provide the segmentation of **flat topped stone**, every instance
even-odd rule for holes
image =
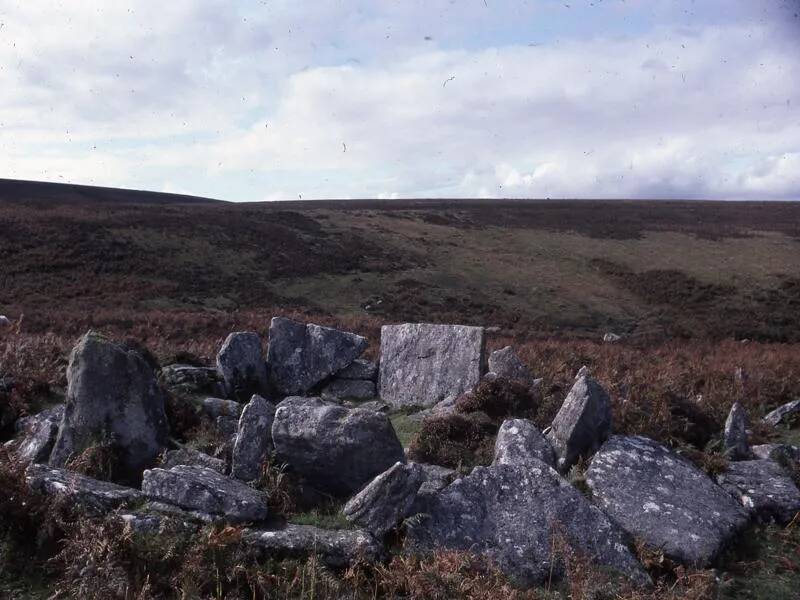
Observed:
[[[800,491],[789,476],[780,465],[771,460],[749,460],[730,463],[725,471],[716,478],[719,484],[727,491],[755,518],[760,521],[775,521],[781,524],[789,523],[800,510]]]
[[[483,328],[457,325],[415,324],[383,326],[381,330],[381,358],[379,394],[382,400],[397,408],[409,406],[432,406],[444,400],[453,399],[474,388],[479,382],[485,367],[485,337]]]
[[[208,468],[196,466],[179,465],[168,469],[153,469],[145,471],[142,484],[142,493],[150,499],[175,505],[182,508],[213,515],[220,514],[232,521],[261,521],[267,517],[267,498],[266,494]]]
[[[327,378],[347,367],[364,352],[368,344],[365,338],[356,334],[313,324],[304,324],[282,317],[276,317],[271,320],[269,335],[268,361],[270,382],[278,394],[287,396],[307,393]]]
[[[745,526],[748,520],[746,512],[720,487],[692,463],[651,439],[637,436],[632,437],[612,436],[594,456],[586,473],[586,481],[593,494],[594,501],[613,519],[634,538],[641,540],[651,547],[662,550],[670,557],[691,565],[702,566],[708,564],[737,532]]]

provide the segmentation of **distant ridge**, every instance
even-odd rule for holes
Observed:
[[[84,202],[99,203],[111,202],[125,204],[205,204],[220,203],[223,201],[208,198],[178,194],[72,184],[6,179],[0,178],[0,201],[64,203]]]

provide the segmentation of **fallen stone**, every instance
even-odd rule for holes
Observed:
[[[31,464],[26,471],[26,482],[31,489],[48,496],[64,498],[72,505],[76,506],[94,516],[98,516],[122,506],[130,506],[140,501],[143,497],[138,490],[103,481],[98,480],[63,469],[39,464]]]
[[[360,526],[380,538],[396,526],[409,515],[424,477],[422,467],[413,463],[405,464],[398,462],[385,472],[379,475],[357,494],[351,498],[343,508],[343,513],[348,520]]]
[[[266,494],[210,469],[196,466],[179,465],[168,469],[151,469],[144,472],[142,491],[145,496],[156,501],[172,504],[184,509],[197,511],[213,515],[223,515],[232,522],[253,521],[261,521],[267,517],[267,498]]]
[[[55,442],[64,413],[64,405],[59,405],[26,418],[20,426],[21,436],[16,446],[15,454],[18,460],[25,465],[36,463],[47,463]]]
[[[800,447],[784,444],[764,444],[754,446],[750,449],[753,455],[756,459],[767,459],[775,461],[781,464],[792,462],[800,462]]]
[[[276,406],[261,396],[255,395],[244,408],[238,423],[238,428],[232,454],[232,476],[245,481],[255,480],[259,477],[263,463],[272,447],[271,431],[275,416]]]
[[[242,540],[264,558],[283,559],[300,559],[314,555],[324,564],[333,568],[342,568],[357,563],[363,562],[372,563],[384,559],[384,548],[369,532],[356,530],[328,530],[306,525],[287,524],[284,529],[274,530],[244,529]]]
[[[104,439],[111,438],[119,450],[120,467],[127,478],[137,479],[143,469],[154,464],[167,442],[168,428],[163,395],[151,366],[137,351],[113,343],[92,331],[83,336],[71,352],[67,375],[68,384],[64,415],[49,461],[52,466],[64,466],[70,457]]]
[[[723,438],[723,445],[727,456],[733,460],[745,460],[751,456],[747,437],[748,420],[746,412],[739,402],[734,402],[725,423]]]
[[[182,465],[205,467],[221,474],[225,474],[226,466],[224,461],[194,449],[188,448],[182,448],[175,450],[171,450],[166,453],[160,467],[164,469],[169,469],[175,466]]]
[[[183,364],[172,364],[162,368],[160,374],[160,380],[164,386],[176,393],[193,394],[204,394],[220,395],[225,394],[224,382],[222,381],[216,368],[202,367]]]
[[[381,327],[380,397],[394,408],[413,406],[429,407],[448,399],[452,400],[475,387],[479,382],[484,369],[485,336],[483,328],[454,325],[405,324]]]
[[[359,335],[313,324],[302,324],[283,317],[274,317],[270,323],[268,358],[270,381],[277,392],[282,395],[293,395],[306,393],[324,380],[348,366],[361,355],[368,345],[366,339]]]
[[[775,521],[782,525],[791,521],[800,510],[800,491],[780,465],[771,460],[748,460],[730,463],[725,471],[717,477],[717,482],[740,503],[754,519],[763,522]]]
[[[499,430],[496,440],[493,464],[518,465],[523,466],[532,461],[540,461],[552,467],[555,467],[555,457],[552,447],[545,437],[530,420],[522,419],[513,419],[504,421]]]
[[[375,400],[376,396],[376,387],[374,382],[369,380],[341,379],[332,379],[322,390],[320,395],[323,399],[331,401],[342,401],[346,400],[365,401]]]
[[[523,466],[499,465],[475,468],[471,474],[455,481],[431,498],[427,511],[407,522],[406,550],[415,553],[433,551],[439,549],[465,550],[488,556],[515,583],[526,586],[534,585],[563,574],[563,562],[554,552],[555,536],[563,537],[571,549],[595,564],[615,570],[641,584],[649,583],[649,579],[629,549],[622,533],[598,508],[593,506],[546,464],[532,462]]]
[[[405,462],[403,449],[387,416],[373,411],[361,409],[349,409],[315,398],[289,397],[278,405],[272,429],[272,439],[278,455],[313,486],[320,491],[343,497],[347,497],[360,490],[365,484],[397,462]]]
[[[586,481],[597,504],[628,533],[653,548],[661,550],[669,557],[693,566],[704,566],[716,557],[724,546],[748,521],[747,514],[727,493],[692,463],[649,438],[612,436],[594,456],[586,473]]]
[[[238,420],[243,409],[244,405],[236,401],[210,397],[202,400],[202,408],[204,413],[213,419],[223,416],[228,417],[232,417]]]
[[[260,335],[254,332],[234,332],[229,335],[221,347],[216,360],[217,370],[224,383],[225,390],[227,397],[244,403],[255,394],[262,394],[267,392],[268,383],[267,378],[267,369],[264,359]]]
[[[783,405],[768,413],[762,420],[769,425],[775,426],[795,415],[800,414],[800,398]]]
[[[364,359],[355,359],[350,365],[335,373],[335,378],[340,379],[367,380],[375,382],[377,380],[378,370],[378,366],[375,362]]]
[[[589,376],[583,376],[578,378],[563,403],[552,423],[547,438],[551,444],[556,455],[559,472],[567,472],[580,456],[587,456],[596,451],[611,433],[612,419],[610,401],[608,394],[599,383]]]

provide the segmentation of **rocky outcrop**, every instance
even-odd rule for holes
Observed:
[[[25,465],[36,463],[47,463],[55,442],[64,413],[64,405],[59,405],[26,418],[19,424],[20,438],[16,446],[15,452],[18,460]]]
[[[774,427],[782,422],[800,414],[800,399],[798,399],[787,403],[777,408],[770,412],[763,418],[763,422]]]
[[[424,477],[423,469],[415,463],[404,464],[399,462],[377,477],[362,490],[347,502],[343,509],[343,513],[348,520],[360,526],[379,538],[395,527],[409,515]]]
[[[264,558],[277,559],[300,559],[314,555],[324,564],[333,568],[342,568],[358,562],[376,562],[384,558],[385,552],[381,544],[368,532],[357,530],[328,530],[306,525],[287,524],[283,529],[275,530],[245,529],[242,536],[242,541]]]
[[[335,377],[338,379],[361,380],[376,381],[378,374],[378,366],[375,362],[364,359],[355,359],[350,365],[335,373]]]
[[[532,585],[560,575],[564,569],[560,557],[554,551],[556,535],[573,551],[596,564],[619,572],[642,584],[650,581],[628,548],[623,534],[598,508],[593,506],[546,464],[530,462],[524,466],[498,465],[490,467],[478,467],[469,475],[455,481],[430,499],[427,511],[408,521],[406,549],[416,553],[438,549],[467,550],[488,556],[515,582],[522,585]]]
[[[255,395],[244,408],[238,423],[238,428],[232,454],[232,476],[245,481],[257,479],[260,475],[262,466],[272,446],[272,436],[271,431],[275,416],[276,406],[261,396]]]
[[[558,468],[562,473],[568,471],[580,456],[588,456],[598,448],[611,433],[612,419],[610,401],[608,394],[599,383],[589,376],[585,375],[577,379],[553,421],[547,437],[556,455]]]
[[[331,401],[344,401],[348,400],[360,402],[373,401],[376,397],[376,387],[374,382],[369,380],[345,379],[337,379],[330,380],[321,391],[320,395],[323,399]]]
[[[69,503],[94,516],[101,515],[122,506],[129,506],[141,501],[142,495],[138,490],[103,481],[98,480],[63,469],[39,464],[33,464],[26,469],[26,482],[31,489],[48,496],[68,499]]]
[[[262,394],[267,392],[267,370],[263,355],[261,339],[256,332],[234,332],[229,335],[223,344],[217,356],[216,362],[217,370],[224,383],[225,392],[227,397],[245,403],[254,394]]]
[[[513,419],[504,421],[500,428],[496,438],[493,464],[518,465],[523,466],[532,461],[540,461],[550,466],[555,466],[555,456],[551,445],[545,437],[530,420],[522,419]]]
[[[748,442],[747,433],[748,421],[746,411],[739,402],[734,402],[724,425],[723,444],[726,455],[733,460],[745,460],[751,456]]]
[[[593,458],[586,473],[586,481],[597,504],[628,533],[653,548],[661,550],[668,556],[690,565],[702,566],[708,564],[724,546],[748,521],[746,512],[721,488],[704,473],[687,460],[649,438],[614,436],[608,440]]]
[[[384,414],[364,409],[349,409],[315,398],[289,397],[278,405],[272,430],[273,441],[277,454],[313,486],[320,491],[343,497],[351,495],[361,489],[365,484],[397,462],[405,462],[403,450],[389,420]]]
[[[306,393],[335,373],[347,367],[362,354],[368,345],[366,339],[359,335],[313,324],[302,324],[283,317],[276,317],[270,321],[268,359],[270,381],[276,392],[281,395],[294,395]]]
[[[483,328],[453,325],[404,324],[403,325],[383,326],[381,330],[381,360],[379,394],[384,401],[396,408],[412,406],[432,406],[447,399],[453,399],[470,390],[478,384],[484,369],[485,336]]]
[[[718,483],[736,499],[748,512],[755,519],[762,522],[776,521],[780,524],[787,524],[800,510],[800,491],[780,465],[771,460],[747,460],[730,463],[724,472],[716,478]]]
[[[235,522],[264,520],[267,516],[267,495],[244,484],[205,467],[180,465],[167,469],[158,468],[145,471],[142,484],[142,493],[150,499],[175,505],[181,508],[213,515],[224,515],[226,519]]]
[[[164,397],[151,366],[137,351],[112,343],[96,333],[90,332],[83,336],[72,351],[67,372],[68,385],[64,416],[49,461],[52,466],[64,466],[71,456],[100,441],[111,439],[119,451],[120,467],[132,479],[137,479],[143,469],[154,464],[167,441],[168,428],[164,405]]]
[[[221,474],[225,473],[226,467],[225,462],[220,459],[190,448],[183,448],[175,450],[171,450],[166,453],[161,463],[160,467],[164,469],[169,469],[176,466],[183,465],[205,467]]]

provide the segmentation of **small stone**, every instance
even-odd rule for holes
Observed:
[[[519,465],[523,466],[532,461],[540,461],[552,467],[555,467],[555,457],[552,447],[545,437],[530,420],[522,419],[513,419],[504,421],[499,430],[495,443],[494,464]]]
[[[488,371],[499,377],[527,385],[530,385],[534,378],[529,368],[525,365],[511,346],[507,346],[491,353],[488,360]]]
[[[242,480],[249,481],[257,479],[260,475],[262,466],[269,452],[273,448],[271,431],[275,416],[276,406],[259,395],[254,395],[250,402],[245,406],[238,423],[238,429],[232,455],[232,476]]]
[[[180,465],[201,466],[215,471],[221,474],[225,473],[226,467],[224,461],[199,451],[189,448],[183,448],[175,450],[171,450],[166,453],[160,467],[166,469]]]
[[[263,355],[261,339],[256,332],[234,332],[227,337],[218,354],[216,360],[217,370],[224,383],[225,390],[227,397],[244,403],[254,394],[266,393],[268,384],[266,363]]]
[[[202,402],[203,412],[213,419],[223,416],[238,419],[243,409],[244,405],[236,401],[210,397],[206,397]]]
[[[340,379],[368,380],[373,382],[377,380],[378,370],[378,366],[375,362],[363,359],[355,359],[350,365],[335,373],[335,378]]]
[[[616,343],[620,342],[623,338],[619,335],[612,332],[609,332],[603,335],[603,342],[608,343]]]
[[[747,436],[748,421],[746,411],[739,402],[734,402],[731,408],[724,427],[723,444],[727,455],[733,460],[745,460],[751,456]]]
[[[47,462],[56,439],[64,414],[64,405],[59,405],[41,412],[36,415],[24,419],[24,423],[20,424],[21,438],[16,446],[16,456],[19,461],[26,465],[34,463],[43,463]]]
[[[770,412],[763,418],[763,422],[774,427],[786,420],[795,415],[800,414],[800,399],[796,399],[781,406]]]
[[[322,390],[320,394],[323,399],[331,401],[336,401],[351,400],[364,402],[376,399],[376,387],[374,382],[369,380],[341,379],[332,379]]]
[[[784,444],[764,444],[751,447],[752,455],[757,459],[772,460],[782,464],[789,462],[800,462],[800,447]]]

